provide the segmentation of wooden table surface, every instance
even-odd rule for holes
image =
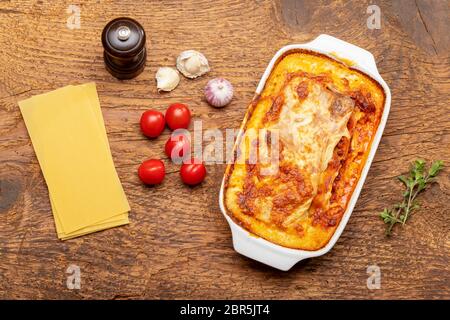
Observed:
[[[450,298],[449,219],[450,182],[449,61],[449,2],[444,0],[426,1],[276,1],[145,1],[0,1],[0,217],[0,298],[124,299],[223,298],[257,299],[366,298]],[[139,182],[136,172],[139,163],[148,158],[164,158],[163,147],[170,131],[151,142],[140,133],[138,123],[141,113],[150,107],[163,111],[172,102],[188,103],[195,119],[203,121],[203,128],[238,128],[265,67],[278,49],[287,44],[307,42],[322,33],[329,34],[367,49],[374,54],[380,73],[392,90],[392,106],[385,131],[361,194],[349,223],[332,251],[321,257],[301,262],[288,272],[281,272],[241,256],[233,250],[229,228],[218,207],[218,193],[225,165],[210,165],[205,183],[192,189],[181,184],[177,166],[166,161],[168,173],[162,185],[150,188]],[[56,236],[46,185],[18,107],[18,101],[65,85],[89,82],[96,82],[115,164],[132,209],[129,225],[62,242]],[[148,57],[145,71],[134,80],[117,81],[104,68],[100,35],[103,27],[111,18],[130,15],[142,23],[148,35]],[[408,170],[410,161],[419,157],[427,160],[444,159],[448,164],[436,183],[421,197],[422,209],[390,239],[384,236],[384,224],[379,218],[379,210],[399,200],[401,187],[394,177]],[[177,55],[185,49],[197,49],[208,57],[213,70],[207,75],[194,80],[182,79],[178,89],[166,94],[157,94],[154,76],[159,66],[173,66]],[[230,106],[220,110],[209,107],[203,98],[202,89],[207,81],[216,75],[229,79],[235,86],[235,97]],[[371,30],[366,26],[368,4],[377,4],[381,10],[381,30]],[[68,290],[66,270],[73,263],[81,269],[81,290]],[[81,28],[72,30],[66,27],[68,5],[74,3],[81,9]],[[369,290],[366,284],[370,264],[381,269],[381,289]]]

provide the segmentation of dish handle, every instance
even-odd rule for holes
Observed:
[[[336,38],[325,34],[321,34],[315,39],[308,43],[308,45],[316,49],[324,51],[328,53],[334,53],[338,54],[337,58],[341,57],[349,60],[355,63],[356,66],[359,66],[368,71],[379,76],[379,74],[374,57],[370,52],[357,46]]]
[[[274,250],[263,243],[265,240],[249,234],[241,229],[230,223],[230,227],[232,232],[233,246],[237,252],[247,257],[283,271],[288,271],[298,262],[306,258],[299,255],[298,254],[294,255]]]

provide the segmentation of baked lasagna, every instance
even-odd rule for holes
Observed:
[[[345,63],[320,54],[304,50],[295,50],[284,54],[275,64],[262,92],[254,98],[247,111],[234,150],[234,162],[228,165],[225,175],[224,203],[228,215],[252,234],[284,247],[306,250],[318,250],[327,244],[340,222],[365,164],[372,141],[382,116],[385,99],[384,90],[375,80]]]

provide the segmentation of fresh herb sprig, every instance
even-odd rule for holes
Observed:
[[[395,204],[392,209],[386,208],[381,212],[380,216],[387,225],[386,228],[386,235],[391,236],[393,227],[397,224],[404,225],[413,211],[417,210],[420,206],[416,199],[417,195],[424,190],[435,181],[435,178],[443,168],[443,160],[434,161],[427,172],[426,167],[426,161],[419,159],[413,162],[410,170],[408,176],[402,175],[397,178],[405,185],[406,189],[402,194],[403,198],[402,202]]]

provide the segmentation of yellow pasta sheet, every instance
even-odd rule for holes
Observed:
[[[20,108],[48,187],[58,237],[63,240],[128,223],[128,212],[130,208],[116,172],[110,150],[96,89],[94,82],[78,86],[69,86],[19,102]]]

